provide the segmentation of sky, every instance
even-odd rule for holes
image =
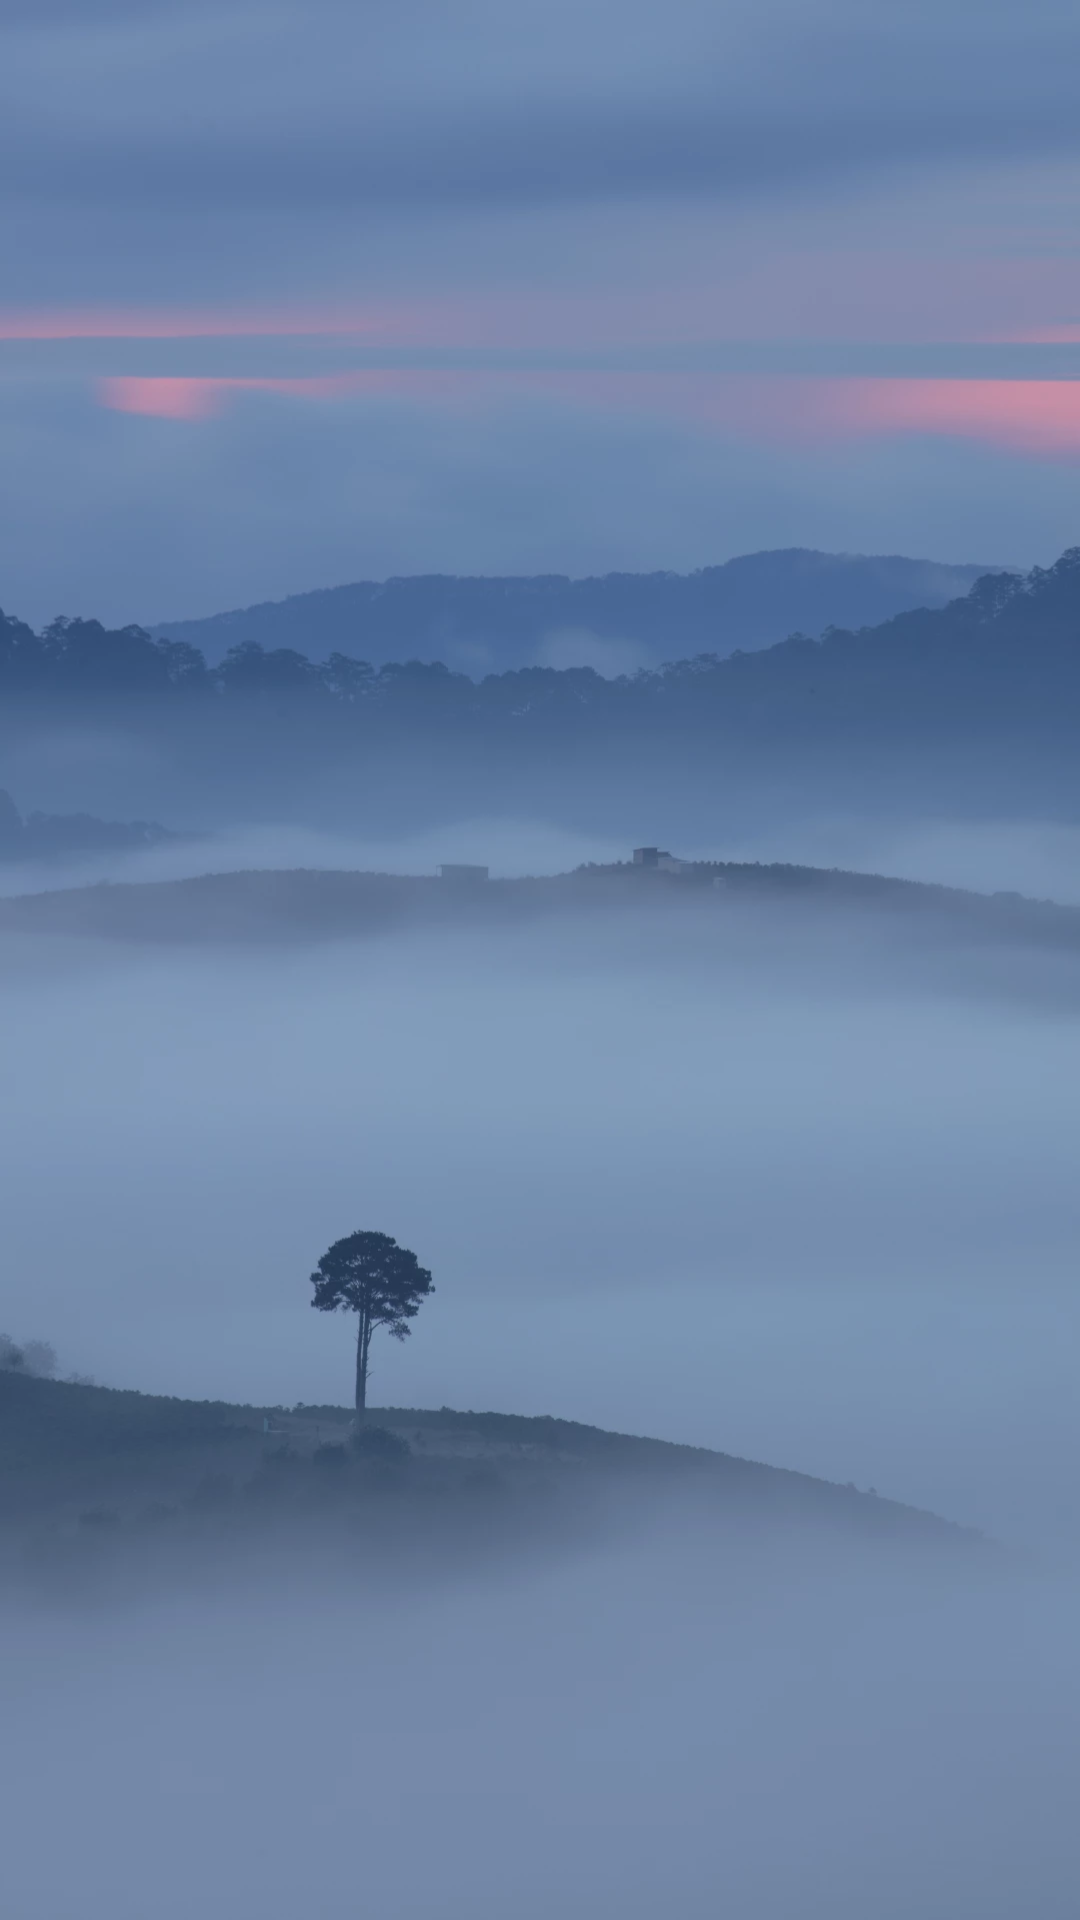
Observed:
[[[39,622],[60,612],[147,621],[196,615],[349,579],[421,571],[572,572],[707,565],[755,548],[796,544],[1011,565],[1047,563],[1076,539],[1080,493],[1080,295],[1077,227],[1080,139],[1073,88],[1080,24],[1064,4],[916,0],[901,10],[812,0],[514,2],[239,0],[9,0],[0,23],[0,240],[7,269],[0,309],[0,606]]]

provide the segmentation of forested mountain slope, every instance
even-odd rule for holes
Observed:
[[[981,569],[892,556],[835,555],[802,548],[754,553],[686,575],[616,573],[594,578],[417,576],[339,586],[197,620],[164,622],[152,629],[155,637],[187,641],[216,662],[238,643],[255,642],[267,648],[291,647],[318,659],[340,650],[374,662],[436,659],[473,675],[528,665],[591,664],[610,674],[705,650],[723,654],[770,645],[794,629],[816,632],[828,624],[865,625],[915,606],[940,606],[972,585]]]
[[[78,793],[77,804],[191,827],[229,816],[415,822],[496,808],[590,821],[640,819],[666,835],[702,808],[855,804],[1072,815],[1080,804],[1080,549],[1071,549],[1053,567],[1022,575],[989,575],[943,609],[910,611],[874,628],[827,630],[817,641],[796,635],[772,648],[722,659],[707,653],[613,680],[579,669],[525,668],[476,680],[438,664],[375,665],[338,652],[319,665],[293,650],[240,645],[215,669],[188,643],[153,639],[136,627],[108,633],[93,621],[58,622],[39,636],[10,616],[0,624],[0,750],[31,757],[36,736],[49,742],[58,727],[108,733],[108,754],[82,758],[109,782]]]

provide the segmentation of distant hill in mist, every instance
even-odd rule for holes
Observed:
[[[833,626],[815,640],[801,633],[759,651],[700,653],[613,679],[587,668],[522,667],[477,679],[439,663],[372,663],[355,652],[317,663],[296,649],[238,642],[215,668],[186,640],[156,639],[136,627],[109,631],[93,620],[59,620],[39,636],[13,616],[0,616],[0,785],[22,782],[38,757],[51,802],[118,817],[158,818],[183,831],[258,819],[383,832],[498,814],[624,834],[631,840],[715,839],[718,831],[807,812],[881,811],[1074,820],[1080,812],[1080,554],[1077,547],[1048,569],[983,575],[962,598],[858,628]]]
[[[126,823],[104,821],[85,814],[49,815],[38,812],[23,818],[10,794],[0,788],[0,864],[61,861],[110,852],[130,852],[159,845],[175,837],[155,823],[141,821]]]
[[[916,607],[939,607],[965,593],[986,569],[892,556],[831,554],[803,548],[754,553],[690,573],[615,573],[593,578],[412,576],[313,591],[202,619],[165,622],[150,629],[155,637],[189,642],[215,664],[234,646],[251,641],[268,649],[291,648],[321,660],[337,651],[375,663],[436,659],[473,676],[527,666],[589,666],[608,676],[703,652],[725,655],[769,646],[795,630],[817,634],[827,626],[862,627]]]
[[[74,886],[17,895],[0,901],[0,932],[186,945],[300,942],[362,938],[411,929],[472,928],[481,932],[526,923],[643,911],[654,918],[697,907],[719,917],[743,907],[810,909],[820,915],[869,913],[918,927],[923,936],[961,934],[967,941],[1080,951],[1080,909],[1006,893],[992,895],[880,875],[777,863],[677,862],[673,868],[642,868],[629,862],[586,866],[562,875],[471,882],[412,875],[311,869],[211,873],[197,878]]]

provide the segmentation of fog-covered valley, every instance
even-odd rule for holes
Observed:
[[[337,843],[264,838],[247,876],[229,877],[229,840],[127,854],[101,889],[92,870],[35,875],[0,927],[6,1321],[14,1337],[52,1340],[64,1372],[179,1400],[130,1403],[168,1427],[191,1401],[227,1401],[223,1448],[169,1455],[161,1441],[70,1439],[68,1454],[23,1471],[19,1420],[3,1429],[6,1879],[19,1916],[286,1915],[354,1907],[382,1915],[712,1914],[724,1903],[751,1920],[1013,1919],[1072,1915],[1078,1444],[1075,1143],[1080,1117],[1080,933],[1069,911],[782,868],[644,872],[610,866],[541,883],[423,881],[435,857],[488,853],[507,870],[559,868],[563,836],[399,842],[421,912],[351,926],[309,917],[326,886],[362,900]],[[327,1240],[372,1225],[420,1251],[437,1284],[409,1340],[375,1347],[372,1395],[378,1406],[538,1414],[715,1450],[597,1471],[570,1427],[492,1443],[466,1415],[408,1428],[411,1465],[321,1467],[310,1446],[337,1446],[351,1393],[350,1326],[311,1309],[307,1275]],[[1010,881],[1069,867],[1068,832],[971,838],[940,836],[942,879]],[[94,1393],[29,1381],[50,1420]],[[979,1531],[925,1532],[915,1508]],[[756,1478],[744,1459],[818,1477]],[[217,867],[214,913],[197,878]],[[235,915],[254,880],[263,908]]]
[[[1072,1383],[1076,999],[1076,950],[880,908],[736,901],[710,893],[703,902],[645,904],[489,926],[425,925],[358,940],[131,943],[8,932],[3,946],[7,1299],[13,1333],[51,1337],[68,1366],[112,1384],[201,1397],[319,1403],[349,1395],[343,1326],[309,1311],[305,1276],[325,1239],[372,1219],[425,1253],[440,1282],[414,1340],[378,1354],[376,1388],[381,1402],[551,1413],[707,1445],[878,1488],[1018,1540],[1072,1537],[1077,1403]]]
[[[140,1611],[47,1611],[3,1619],[20,1667],[6,1678],[2,1763],[7,1898],[21,1915],[107,1914],[110,1920],[181,1920],[193,1910],[284,1920],[298,1911],[461,1916],[711,1915],[724,1903],[748,1919],[1009,1920],[1026,1911],[1064,1920],[1075,1910],[1075,1593],[1043,1578],[834,1550],[827,1560],[773,1548],[744,1555],[671,1529],[541,1568],[372,1597],[329,1584],[300,1591],[286,1578]]]
[[[1059,5],[868,8],[848,0],[478,0],[355,6],[336,0],[11,0],[0,12],[4,168],[0,202],[0,1280],[0,1911],[9,1920],[1068,1920],[1080,1913],[1080,1288],[1080,595],[1076,84],[1080,15]]]
[[[1074,1627],[1080,1559],[1076,1138],[1080,1137],[1080,857],[1075,746],[1080,549],[1045,570],[982,577],[963,598],[858,631],[673,661],[610,676],[568,659],[491,674],[240,644],[211,666],[188,642],[82,620],[0,623],[0,1122],[5,1272],[0,1370],[0,1602],[6,1634],[0,1796],[11,1818],[3,1871],[18,1920],[367,1913],[401,1920],[738,1914],[740,1920],[1073,1920],[1077,1886]],[[366,1404],[370,1289],[384,1284]]]

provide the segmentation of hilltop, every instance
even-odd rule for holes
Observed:
[[[719,921],[740,907],[816,908],[824,915],[886,913],[895,927],[906,921],[922,928],[997,943],[1021,943],[1070,950],[1080,948],[1080,909],[1006,893],[993,895],[868,873],[783,864],[673,861],[668,868],[643,868],[628,862],[586,866],[556,876],[458,882],[437,877],[326,869],[264,870],[218,873],[174,881],[98,883],[19,895],[0,901],[0,933],[185,943],[327,940],[374,936],[406,928],[471,927],[481,930],[551,919],[646,912],[651,918],[693,907]]]
[[[246,1556],[286,1540],[363,1555],[377,1543],[380,1559],[442,1561],[539,1545],[579,1544],[629,1526],[690,1514],[710,1529],[799,1531],[840,1540],[888,1541],[942,1548],[970,1546],[980,1537],[928,1513],[856,1489],[729,1455],[551,1418],[450,1410],[372,1409],[360,1442],[352,1442],[350,1411],[336,1407],[271,1408],[184,1400],[0,1371],[0,1568],[11,1577],[75,1577],[100,1570],[102,1555],[128,1569],[146,1559],[178,1565],[210,1544]]]

